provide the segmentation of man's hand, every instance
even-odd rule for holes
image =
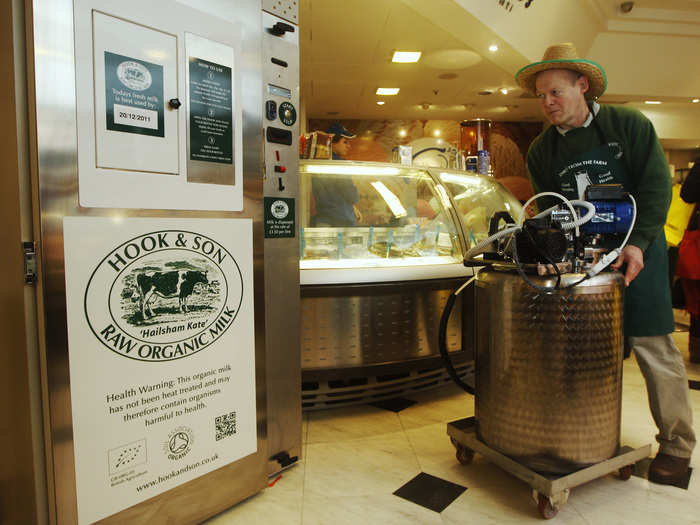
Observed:
[[[618,270],[625,262],[627,266],[624,277],[626,286],[628,286],[637,276],[644,266],[642,250],[638,247],[633,245],[627,245],[622,251],[615,262],[611,266],[611,268]]]

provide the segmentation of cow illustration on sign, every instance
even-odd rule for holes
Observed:
[[[182,313],[188,313],[187,299],[193,293],[196,283],[209,284],[205,271],[175,270],[166,272],[142,273],[137,275],[137,289],[140,299],[140,308],[143,320],[154,316],[151,304],[158,297],[166,299],[177,297],[179,301],[179,308]]]
[[[138,326],[182,321],[184,319],[195,319],[213,313],[214,303],[219,303],[220,273],[210,262],[200,258],[187,259],[173,258],[156,260],[150,259],[147,264],[136,267],[122,277],[121,308],[125,319],[131,326]]]

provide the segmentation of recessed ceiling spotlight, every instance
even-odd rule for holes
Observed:
[[[381,88],[377,88],[376,93],[378,95],[382,95],[386,96],[397,95],[399,92],[400,88],[385,88],[379,87]]]
[[[696,98],[694,99],[692,99],[692,103],[696,103],[700,102],[700,99]]]
[[[506,88],[502,88],[499,90],[503,95],[507,95],[508,93],[508,89]]]
[[[663,103],[660,101],[656,101],[648,100],[643,102],[646,104],[655,105],[657,105]]]
[[[489,90],[478,91],[478,95],[487,96],[492,94],[493,92]]]
[[[490,45],[489,48],[488,48],[490,52],[495,52],[499,50],[498,46],[494,44]]]
[[[419,51],[395,51],[392,58],[392,62],[397,63],[414,63],[418,62],[420,58],[422,53]]]
[[[385,101],[377,101],[376,104],[379,105],[384,105],[385,103]]]
[[[439,137],[441,133],[439,129],[435,129],[433,133],[433,134],[435,137]]]
[[[405,129],[400,129],[399,131],[399,135],[400,137],[404,137],[408,134],[407,133]]]

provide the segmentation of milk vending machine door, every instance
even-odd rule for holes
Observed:
[[[40,256],[40,280],[37,286],[40,363],[43,379],[47,493],[50,521],[58,523],[195,523],[208,518],[265,488],[267,476],[265,380],[265,332],[261,162],[262,98],[258,87],[261,82],[261,6],[259,0],[118,0],[35,0],[28,12],[28,62],[30,66],[30,126],[34,126],[36,225]]]

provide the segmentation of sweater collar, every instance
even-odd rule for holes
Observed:
[[[587,128],[593,120],[594,116],[598,114],[600,106],[597,102],[593,101],[589,103],[589,112],[587,117],[583,124],[579,127]],[[559,126],[556,126],[557,131],[564,137],[568,131],[571,131],[571,129],[565,129]]]

